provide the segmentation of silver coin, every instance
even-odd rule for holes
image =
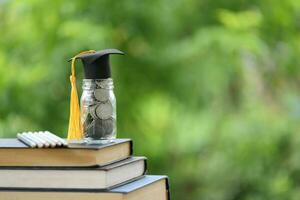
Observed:
[[[110,119],[104,120],[99,119],[95,120],[95,136],[99,138],[104,138],[112,134],[114,129],[114,120]]]
[[[92,117],[93,119],[97,119],[98,118],[96,114],[96,109],[98,105],[97,104],[89,106],[89,113]]]
[[[114,131],[115,121],[112,119],[104,120],[98,119],[94,119],[88,127],[87,127],[85,135],[90,138],[96,140],[105,138],[110,137],[113,135]]]
[[[99,80],[95,80],[96,86],[96,88],[105,88],[105,81]]]
[[[96,107],[95,112],[95,114],[98,118],[103,119],[108,119],[113,117],[113,108],[111,103],[109,102],[101,104],[100,104]]]
[[[100,89],[95,89],[94,92],[94,96],[96,100],[103,102],[107,101],[109,98],[109,91],[106,89],[98,88]]]

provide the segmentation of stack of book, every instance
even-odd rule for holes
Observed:
[[[146,175],[147,167],[147,159],[144,157],[136,157],[132,156],[133,151],[131,139],[117,139],[113,143],[102,145],[90,145],[72,144],[65,148],[30,148],[16,139],[0,139],[0,200],[7,200],[87,200],[165,200],[170,199],[168,185],[168,180],[166,176],[162,176]]]

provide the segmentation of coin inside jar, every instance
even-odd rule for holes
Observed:
[[[113,108],[111,103],[109,102],[101,104],[100,104],[96,107],[95,112],[96,116],[101,119],[108,119],[112,117],[113,115]]]
[[[95,80],[96,86],[98,88],[105,88],[106,84],[106,82],[102,80]]]
[[[89,106],[89,113],[92,117],[93,119],[97,119],[98,117],[97,118],[96,112],[97,104]]]
[[[104,102],[108,100],[109,98],[109,91],[107,89],[97,88],[99,89],[95,89],[94,92],[94,97],[99,101]]]
[[[95,122],[95,136],[96,136],[100,138],[106,137],[107,136],[111,134],[112,134],[113,130],[114,122],[112,119],[103,120],[99,119],[96,119]]]

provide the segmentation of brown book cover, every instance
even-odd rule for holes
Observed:
[[[83,190],[69,190],[63,191],[52,189],[0,189],[1,200],[41,200],[39,199],[48,200],[52,200],[56,199],[65,200],[76,200],[74,199],[89,200],[101,199],[110,200],[170,200],[170,196],[168,178],[167,176],[161,176],[147,175],[139,179],[114,188],[106,191],[100,190],[89,191]]]
[[[0,167],[0,189],[10,189],[14,188],[18,189],[22,188],[27,189],[49,189],[66,190],[70,189],[87,190],[105,190],[138,178],[146,174],[147,166],[146,157],[130,157],[130,158],[101,167]]]
[[[97,166],[101,166],[125,159],[131,156],[133,151],[132,142],[130,139],[117,139],[111,143],[100,145],[75,144],[71,144],[67,147],[53,148],[31,148],[21,142],[17,139],[0,139],[0,166],[21,166],[56,167],[75,166],[80,167]]]

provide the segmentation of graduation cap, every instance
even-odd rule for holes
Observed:
[[[76,59],[81,59],[83,64],[84,68],[85,79],[106,79],[111,77],[111,69],[109,59],[111,54],[118,54],[123,55],[125,54],[121,51],[116,49],[104,49],[106,50],[96,51],[88,51],[84,53],[74,57]],[[68,60],[72,62],[72,59]]]

